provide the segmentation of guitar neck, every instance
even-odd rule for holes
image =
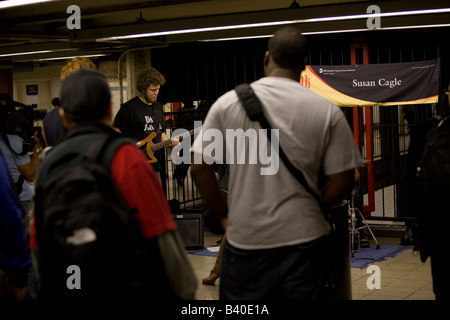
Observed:
[[[173,140],[171,139],[167,139],[169,140],[162,141],[151,146],[151,149],[153,152],[166,147],[170,145],[171,144]],[[195,128],[197,129],[193,129],[179,136],[178,139],[180,142],[184,139],[183,138],[191,135],[195,133],[194,132],[198,130],[200,128]]]
[[[151,146],[151,149],[153,152],[166,147],[170,145],[172,142],[172,140],[170,139],[168,140],[166,140],[155,144]]]

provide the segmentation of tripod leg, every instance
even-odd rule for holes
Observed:
[[[362,214],[359,210],[357,210],[363,222],[369,231],[376,244],[376,250],[379,250],[380,248],[380,246],[377,240],[369,226],[367,222]]]
[[[353,259],[355,251],[356,252],[359,252],[359,237],[356,237],[357,233],[359,233],[359,232],[356,227],[356,218],[355,209],[352,207],[350,207],[349,210],[350,214],[351,226],[350,232],[351,232],[351,241],[350,248],[351,256]],[[357,248],[355,248],[355,244],[357,240],[358,242]]]

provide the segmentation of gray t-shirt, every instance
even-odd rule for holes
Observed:
[[[329,226],[320,210],[317,202],[297,181],[281,162],[275,152],[269,159],[266,134],[259,131],[261,127],[258,122],[253,122],[249,119],[234,89],[219,98],[210,109],[201,130],[191,149],[195,157],[203,153],[205,161],[229,162],[229,191],[228,195],[229,215],[227,234],[227,240],[235,247],[248,250],[271,248],[308,242],[328,234]],[[332,175],[356,168],[362,165],[362,159],[345,116],[340,108],[301,85],[295,81],[278,77],[266,77],[250,84],[262,103],[265,115],[273,128],[279,128],[279,142],[291,162],[302,171],[309,184],[318,193],[318,173],[322,165],[325,175]],[[276,136],[276,132],[272,132],[272,141]],[[218,139],[223,143],[222,148]],[[244,142],[246,146],[238,144]]]

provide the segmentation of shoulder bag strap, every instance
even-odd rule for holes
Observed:
[[[261,125],[267,132],[269,141],[271,136],[269,133],[272,128],[271,126],[265,117],[262,109],[261,104],[258,98],[253,91],[249,84],[246,83],[238,85],[235,89],[239,98],[243,105],[251,121],[258,121]],[[298,169],[292,165],[283,151],[280,144],[279,149],[279,153],[280,157],[286,166],[293,175],[306,190],[313,195],[318,202],[322,209],[324,205],[318,195],[314,192],[308,184],[302,172]]]

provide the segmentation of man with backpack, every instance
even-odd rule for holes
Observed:
[[[196,287],[196,280],[187,258],[178,251],[180,240],[165,197],[154,171],[140,150],[110,127],[112,116],[111,94],[107,81],[99,72],[89,69],[82,69],[67,77],[62,84],[60,112],[64,127],[68,130],[64,140],[48,152],[42,162],[36,183],[35,212],[30,244],[32,248],[37,250],[37,269],[40,287],[37,299],[139,299],[164,298],[193,299]]]

